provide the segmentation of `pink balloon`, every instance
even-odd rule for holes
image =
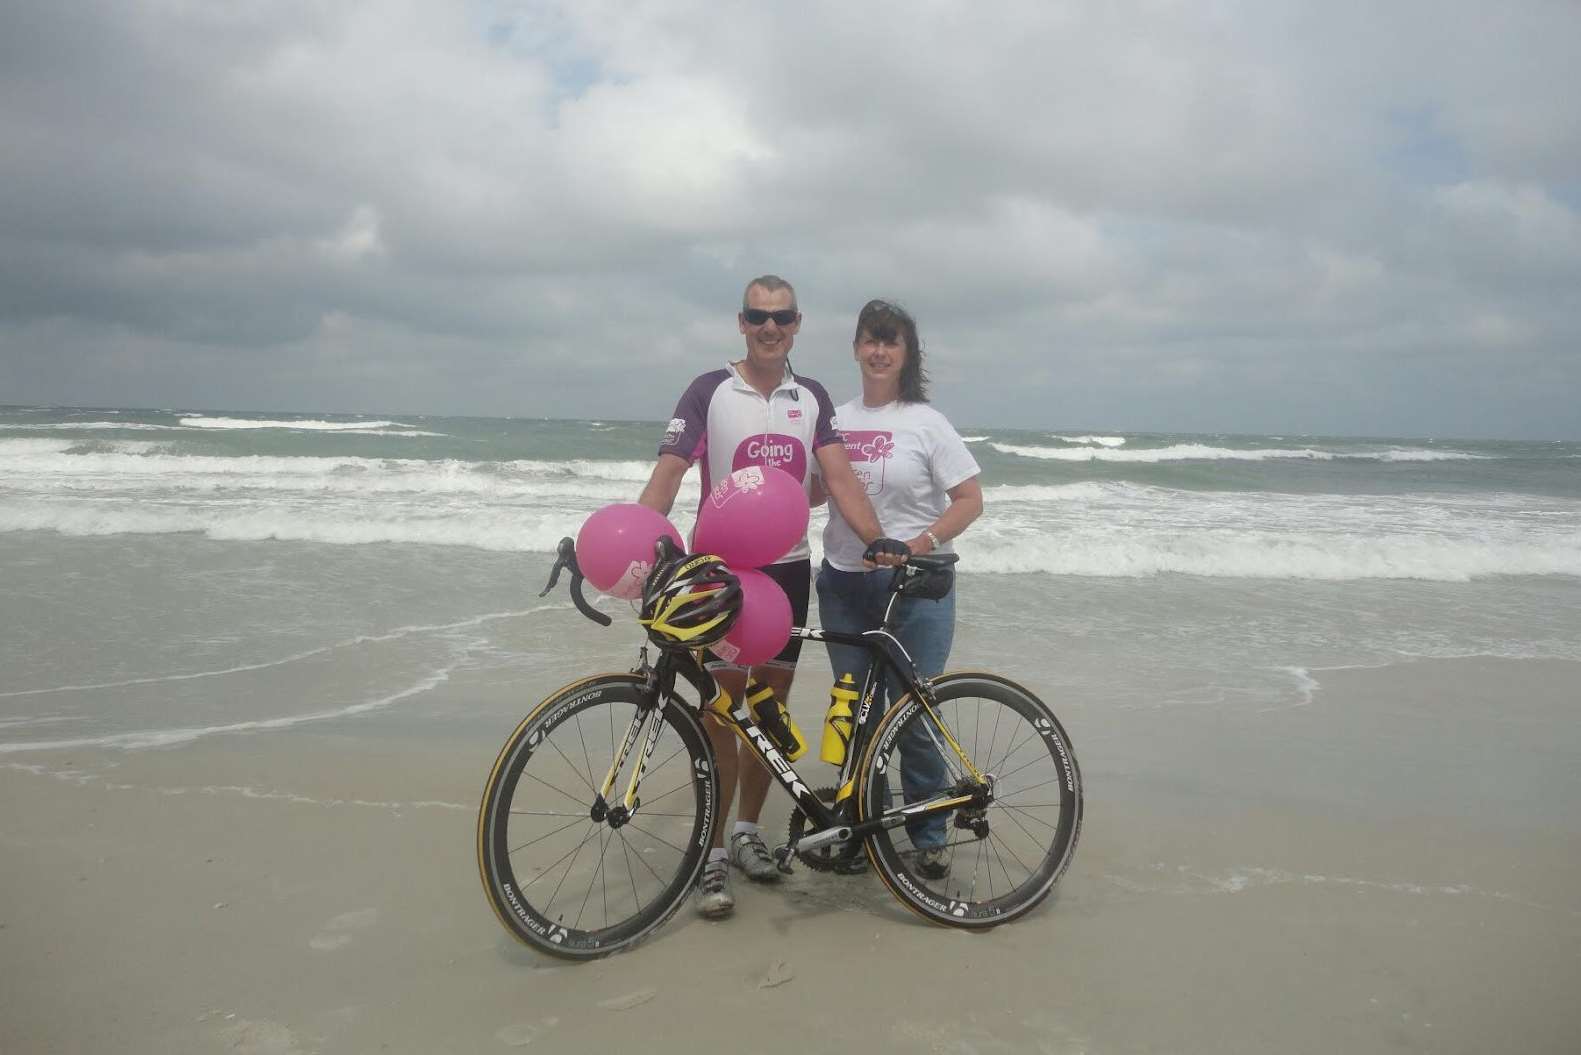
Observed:
[[[577,562],[585,578],[600,591],[625,600],[640,597],[643,584],[655,560],[654,544],[660,536],[668,535],[680,549],[685,549],[680,534],[663,514],[636,503],[618,503],[602,507],[587,518],[579,532],[576,543]]]
[[[781,651],[789,639],[792,622],[792,610],[788,597],[778,583],[763,571],[739,569],[736,573],[742,588],[742,605],[740,615],[723,640],[712,646],[712,651],[726,662],[743,666],[750,666],[770,660]]]
[[[702,503],[694,535],[694,551],[717,554],[734,569],[760,567],[775,562],[805,537],[809,520],[808,500],[802,484],[783,470],[765,466],[750,466],[737,470],[717,483]]]

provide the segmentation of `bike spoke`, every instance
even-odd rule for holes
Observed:
[[[1029,728],[1028,735],[1013,744],[1011,748],[1000,758],[998,763],[992,766],[992,770],[997,770],[1003,768],[1019,749],[1027,743],[1037,738],[1037,729]]]
[[[590,803],[581,800],[560,788],[530,773],[524,772],[521,775],[559,794],[575,803],[585,811],[590,808]]]
[[[583,820],[583,818],[576,818],[564,825],[507,851],[511,856],[532,845],[575,826]]]
[[[650,874],[662,885],[665,881],[661,875],[648,863],[641,850],[637,850],[635,854],[637,862],[647,869]],[[629,846],[629,841],[626,837],[625,832],[620,832],[623,844]]]
[[[629,821],[628,825],[655,840],[662,843],[670,848],[680,854],[685,855],[685,851],[679,847],[660,836],[637,824],[633,821]]]
[[[1006,866],[998,844],[1002,843],[1003,839],[997,839],[991,831],[988,841],[993,849],[994,859],[998,861],[1001,872],[1004,876],[1006,884],[1006,894],[1013,892],[1017,884],[1011,877]],[[1013,851],[1010,856],[1014,857]],[[990,875],[992,869],[990,864]]]
[[[641,812],[647,815],[648,811],[645,807],[661,800],[677,792],[688,788],[692,786],[690,780],[660,795],[654,797],[645,801]]]
[[[617,832],[621,842],[623,857],[625,861],[632,890],[633,898],[636,902],[638,911],[642,911],[643,903],[640,893],[638,892],[635,874],[631,866],[631,849],[623,833]]]
[[[993,806],[1001,806],[1006,811],[1006,816],[1020,825],[1014,813],[1008,812],[1012,810],[1026,815],[1026,819],[1034,821],[1047,827],[1054,831],[1058,831],[1058,824],[1049,822],[1034,814],[1030,813],[1030,808],[1022,806],[1011,806],[996,802]],[[1030,832],[1027,832],[1029,838],[1033,838]],[[1055,804],[1042,804],[1046,806],[1052,806]]]
[[[649,772],[655,771],[664,767],[678,755],[686,751],[686,745],[683,743],[667,757],[657,764],[648,767]]]
[[[573,762],[553,739],[548,739],[549,745],[555,749],[567,766],[584,784],[592,794],[596,797],[599,793],[590,780],[579,771]]]
[[[582,847],[596,834],[598,826],[590,822],[588,832],[573,850],[565,857],[569,857],[565,872],[550,895],[543,909],[543,915],[548,916],[554,900],[566,880],[569,876]],[[544,874],[548,873],[547,868]]]
[[[1028,876],[1035,870],[1028,867],[1005,838],[1000,834],[990,830],[989,840],[994,842],[1010,855]],[[1008,871],[1006,875],[1008,880]]]
[[[1008,794],[1003,794],[996,791],[995,796],[995,802],[1003,802],[1018,795],[1024,794],[1048,785],[1061,782],[1061,776],[1056,776],[1027,787],[1018,789]]]
[[[600,848],[599,859],[594,871],[593,880],[598,880],[602,875],[610,833],[607,829],[599,835]],[[576,918],[572,925],[577,929],[581,929],[581,919],[594,888],[594,882],[590,880]],[[607,896],[605,902],[605,920],[607,924]]]
[[[1046,754],[1040,753],[1028,762],[1023,764],[1010,772],[996,778],[1001,781],[1005,780],[1040,761],[1051,761]]]
[[[584,760],[586,767],[586,774],[589,787],[591,788],[595,779],[591,759],[588,751],[582,723],[582,715],[579,711],[575,716],[574,720],[577,728],[579,738],[584,756]]]

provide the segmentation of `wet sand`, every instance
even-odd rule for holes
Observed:
[[[1468,658],[1316,673],[1310,702],[1279,717],[1213,728],[1224,755],[1187,751],[1168,768],[1139,768],[1093,703],[1068,720],[1088,786],[1083,840],[1058,891],[1032,918],[981,936],[927,926],[894,902],[875,878],[797,873],[775,888],[737,882],[737,917],[715,924],[683,912],[638,950],[584,966],[548,961],[510,940],[485,904],[475,870],[475,800],[508,724],[471,723],[440,737],[373,722],[205,738],[173,749],[17,752],[0,758],[0,1052],[441,1052],[613,1050],[783,1052],[1545,1052],[1581,1051],[1581,801],[1552,802],[1573,788],[1581,664]],[[802,726],[815,729],[822,704],[811,687],[794,698]],[[765,818],[771,833],[782,832],[787,807],[776,794]],[[436,693],[498,692],[457,679]],[[484,714],[510,709],[498,699],[465,701]]]

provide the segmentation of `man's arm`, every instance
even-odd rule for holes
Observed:
[[[864,543],[870,543],[882,536],[883,532],[864,488],[853,472],[842,443],[829,443],[814,449],[822,474],[823,486],[846,522]]]
[[[689,464],[685,459],[673,454],[661,453],[646,485],[638,498],[638,503],[668,516]]]

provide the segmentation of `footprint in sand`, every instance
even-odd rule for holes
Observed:
[[[329,920],[318,934],[314,935],[309,944],[312,949],[319,951],[333,951],[349,945],[357,932],[371,928],[377,921],[377,909],[367,908],[341,914]]]
[[[518,1047],[527,1045],[558,1024],[559,1018],[550,1016],[537,1023],[519,1023],[508,1025],[496,1031],[496,1038],[508,1046]]]
[[[290,1029],[281,1023],[265,1020],[255,1021],[241,1020],[221,1031],[221,1037],[226,1045],[225,1050],[240,1055],[302,1055],[302,1048],[297,1044],[296,1037]]]

